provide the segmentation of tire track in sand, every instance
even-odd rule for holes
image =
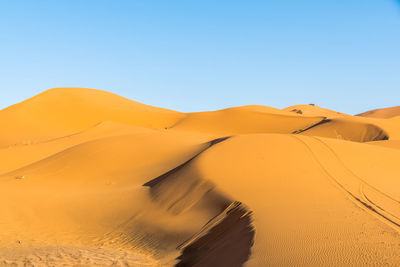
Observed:
[[[297,140],[305,146],[317,164],[329,179],[340,189],[344,192],[349,199],[372,215],[376,217],[396,230],[400,232],[400,202],[386,193],[379,190],[367,182],[348,167],[342,160],[332,147],[322,140],[313,136],[303,137],[292,135],[293,138]]]

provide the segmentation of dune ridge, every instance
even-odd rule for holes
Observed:
[[[348,119],[326,119],[303,130],[295,133],[306,135],[325,137],[347,140],[359,142],[366,142],[382,140],[389,140],[389,134],[385,130],[378,126],[370,123],[364,122]]]
[[[392,107],[380,109],[377,109],[358,114],[356,116],[366,117],[375,118],[392,118],[396,116],[400,116],[400,106],[395,106],[397,107]]]
[[[399,165],[400,117],[380,118],[373,116],[353,116],[312,105],[295,105],[281,110],[265,106],[252,105],[205,112],[185,113],[149,106],[103,91],[84,88],[55,88],[0,111],[0,205],[0,265],[138,266],[322,266],[397,265],[400,260],[399,246],[400,214]]]

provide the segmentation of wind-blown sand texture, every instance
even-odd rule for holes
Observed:
[[[282,110],[263,106],[245,106],[207,112],[183,113],[145,105],[104,91],[81,88],[55,88],[0,111],[0,266],[296,266],[369,266],[400,265],[400,117],[399,108],[369,112],[354,116],[310,105],[291,106]]]

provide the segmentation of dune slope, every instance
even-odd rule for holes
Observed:
[[[378,264],[383,261],[393,264],[399,261],[397,244],[398,240],[399,196],[397,176],[400,170],[394,163],[399,156],[399,152],[344,141],[285,135],[256,135],[235,137],[217,145],[203,153],[192,165],[200,177],[211,181],[231,198],[244,202],[253,213],[255,232],[254,244],[248,266],[302,266]],[[369,161],[371,156],[377,164],[365,169],[365,163]],[[386,162],[376,156],[376,152],[385,158]],[[360,185],[364,187],[362,193],[358,192]],[[191,178],[193,173],[187,170]]]

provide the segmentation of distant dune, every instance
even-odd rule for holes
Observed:
[[[282,110],[264,106],[244,106],[206,112],[185,113],[149,106],[100,90],[81,88],[55,88],[0,111],[0,261],[0,266],[362,266],[399,265],[400,261],[400,118],[399,107],[372,111],[353,116],[312,105],[295,105]]]
[[[368,111],[357,115],[357,116],[375,118],[391,118],[396,116],[400,116],[400,106],[395,106],[397,107],[394,107],[379,109]]]

